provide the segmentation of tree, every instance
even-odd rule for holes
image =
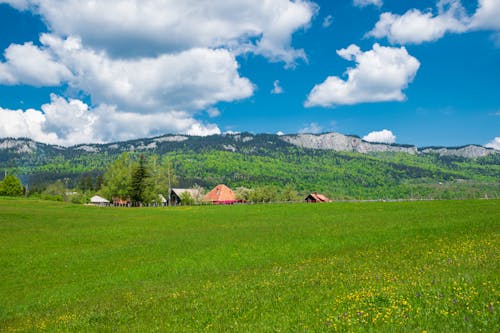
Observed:
[[[281,193],[281,198],[280,200],[287,202],[299,201],[301,198],[295,188],[292,184],[286,184]]]
[[[21,182],[16,176],[12,175],[7,175],[4,179],[4,180],[0,182],[0,195],[9,196],[20,196],[24,195],[24,188]]]
[[[250,201],[253,190],[245,187],[238,187],[237,189],[236,187],[235,193],[236,199],[239,200]]]
[[[131,173],[134,167],[134,163],[129,153],[124,153],[109,166],[104,174],[103,179],[103,184],[102,191],[104,196],[110,199],[114,197],[125,198],[129,197],[129,192],[131,184]]]
[[[190,206],[195,204],[195,200],[194,199],[188,191],[181,193],[180,198],[181,204],[183,205]]]
[[[266,185],[264,186],[258,187],[256,188],[250,193],[249,200],[253,202],[274,202],[278,201],[278,190],[276,186],[272,185]]]
[[[146,164],[146,160],[143,154],[142,154],[139,161],[139,164],[133,169],[130,186],[130,195],[133,205],[140,205],[143,203],[150,202],[150,198],[147,197],[148,190],[147,192],[148,184],[148,179],[150,176]]]

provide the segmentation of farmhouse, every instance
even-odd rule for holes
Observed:
[[[314,193],[309,194],[305,199],[306,202],[313,203],[319,203],[328,202],[332,202],[332,200],[323,195],[316,192],[312,192]]]
[[[213,189],[205,195],[204,200],[206,202],[210,202],[214,204],[231,204],[244,202],[241,200],[237,200],[234,192],[230,188],[223,184],[219,184]]]
[[[90,203],[91,205],[100,206],[109,206],[110,202],[108,200],[97,195],[95,195],[90,199]]]
[[[169,198],[170,205],[173,206],[182,205],[182,199],[185,194],[183,193],[189,193],[190,197],[195,200],[198,200],[201,196],[202,192],[198,189],[187,189],[173,188],[170,193]]]

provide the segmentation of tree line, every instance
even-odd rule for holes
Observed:
[[[170,193],[170,189],[177,183],[177,179],[172,161],[165,155],[162,159],[157,155],[151,155],[148,160],[143,154],[138,157],[128,153],[123,153],[119,158],[109,165],[104,174],[102,187],[99,192],[105,197],[111,199],[118,199],[128,201],[134,206],[140,206],[144,204],[160,203],[160,199],[159,194],[165,193]]]

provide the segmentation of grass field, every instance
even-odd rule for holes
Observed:
[[[152,331],[319,332],[337,331],[472,332],[492,332],[500,330],[500,200],[476,201],[442,201],[387,203],[346,203],[131,209],[86,207],[52,202],[0,199],[0,331],[125,331],[148,332]]]

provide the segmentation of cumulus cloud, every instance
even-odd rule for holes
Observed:
[[[44,142],[65,145],[87,142],[101,142],[131,139],[144,136],[159,135],[169,132],[179,132],[194,135],[214,134],[221,132],[216,125],[204,125],[193,118],[197,113],[221,101],[232,101],[252,96],[254,88],[251,81],[238,75],[238,65],[233,54],[223,49],[193,49],[175,54],[166,54],[153,58],[129,59],[112,59],[106,53],[84,48],[79,38],[73,37],[62,39],[51,34],[43,34],[40,39],[42,46],[38,47],[30,43],[22,45],[11,45],[7,51],[6,63],[0,63],[0,80],[8,84],[56,85],[65,83],[79,91],[87,93],[96,107],[90,110],[84,102],[51,96],[51,103],[42,106],[41,111],[35,110],[18,111],[3,109],[0,119],[3,126],[0,136],[25,136]],[[30,59],[9,56],[14,52],[36,56]]]
[[[500,30],[500,1],[496,0],[479,0],[479,5],[477,10],[473,16],[471,21],[470,28],[473,29],[498,30]]]
[[[492,141],[485,145],[485,147],[492,148],[498,150],[500,150],[500,137],[495,137]]]
[[[217,0],[148,0],[109,0],[105,1],[77,0],[32,0],[30,1],[6,1],[17,8],[29,8],[43,17],[52,32],[62,37],[71,36],[80,36],[84,44],[96,49],[105,50],[113,56],[126,57],[146,56],[151,57],[163,53],[181,52],[194,48],[216,48],[223,47],[254,52],[274,60],[292,63],[298,58],[306,57],[303,50],[295,50],[291,45],[291,37],[297,30],[307,28],[318,9],[317,5],[307,0],[290,1],[286,0],[262,1],[236,0],[231,1]]]
[[[467,30],[468,20],[460,1],[449,0],[439,2],[438,9],[438,14],[434,16],[432,12],[422,12],[416,9],[412,9],[401,15],[393,14],[388,12],[381,14],[380,18],[373,29],[366,35],[378,38],[386,37],[391,43],[406,44],[419,44],[423,42],[432,41],[439,39],[449,32],[461,33]]]
[[[0,83],[9,85],[22,84],[26,84],[36,86],[56,86],[60,85],[62,81],[69,80],[72,76],[70,70],[63,64],[59,63],[47,49],[41,49],[29,42],[22,45],[12,44],[4,51],[5,62],[0,62]]]
[[[381,0],[354,0],[353,3],[355,6],[360,7],[365,7],[370,5],[374,5],[375,6],[380,7],[383,5],[383,1]]]
[[[271,91],[272,94],[282,94],[284,91],[280,84],[279,80],[275,80],[273,84],[273,89]]]
[[[384,130],[370,132],[370,133],[363,137],[363,140],[370,142],[383,143],[391,144],[395,143],[396,139],[396,137],[392,132],[392,131],[386,129],[382,129]]]
[[[307,125],[303,128],[299,130],[299,133],[303,134],[307,133],[310,134],[318,134],[322,132],[323,131],[323,127],[317,123],[313,122]]]
[[[421,12],[420,10],[412,9],[401,15],[394,14],[388,12],[381,14],[380,18],[373,29],[365,35],[380,38],[386,37],[391,43],[406,44],[419,44],[425,42],[434,41],[440,39],[447,33],[462,33],[475,30],[492,30],[498,32],[494,34],[492,39],[494,43],[498,44],[498,38],[500,27],[500,1],[496,0],[479,0],[477,9],[472,16],[468,15],[459,0],[440,0],[437,5],[437,14],[433,14],[432,11]]]
[[[127,140],[135,138],[159,135],[168,132],[183,133],[193,135],[203,135],[220,134],[219,128],[212,124],[203,124],[191,117],[187,112],[170,112],[159,115],[155,114],[143,114],[128,112],[118,112],[115,106],[102,105],[92,108],[82,101],[74,99],[69,100],[53,94],[50,103],[42,105],[41,110],[30,109],[26,110],[10,110],[0,108],[0,137],[27,137],[42,142],[67,146],[81,143],[98,142],[107,142],[113,140]]]
[[[105,53],[83,48],[78,38],[70,38],[63,40],[52,35],[44,34],[41,38],[42,43],[49,46],[62,62],[74,72],[75,76],[69,81],[70,85],[86,92],[91,95],[94,103],[99,104],[103,103],[115,105],[122,110],[134,110],[146,113],[162,112],[166,110],[199,110],[221,101],[228,102],[248,97],[253,94],[253,86],[248,79],[240,77],[238,73],[238,64],[233,56],[229,51],[222,49],[193,49],[175,54],[165,54],[154,58],[138,59],[122,59],[114,60],[108,57]]]
[[[374,44],[372,50],[362,52],[358,46],[354,44],[345,49],[338,50],[337,54],[347,60],[356,62],[357,66],[346,70],[347,81],[335,76],[330,76],[322,83],[315,86],[310,93],[305,103],[306,107],[320,106],[327,107],[338,105],[349,105],[367,102],[398,101],[403,101],[406,97],[402,92],[414,78],[420,66],[419,61],[408,53],[404,47],[383,47],[378,44]]]

